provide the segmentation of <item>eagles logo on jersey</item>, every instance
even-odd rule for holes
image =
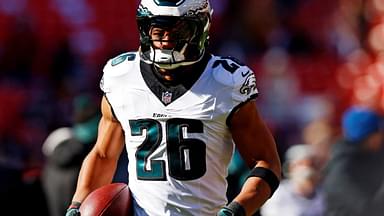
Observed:
[[[240,93],[245,95],[249,95],[252,92],[256,91],[256,80],[254,75],[253,72],[249,71],[245,72],[247,73],[242,73],[242,76],[245,77],[245,80],[242,85],[240,89]]]

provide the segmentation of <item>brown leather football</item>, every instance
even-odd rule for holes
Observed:
[[[101,187],[90,193],[82,203],[80,208],[81,216],[129,216],[133,215],[132,207],[131,202],[131,197],[128,185],[124,183],[113,183]]]

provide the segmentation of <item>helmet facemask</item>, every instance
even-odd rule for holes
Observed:
[[[204,54],[208,39],[208,32],[210,24],[210,15],[207,13],[201,13],[188,16],[137,16],[137,20],[140,33],[141,51],[142,59],[147,62],[155,65],[160,68],[167,69],[174,69],[180,66],[184,66],[193,64],[201,60]],[[164,48],[155,47],[153,43],[172,43],[171,48]],[[166,31],[169,32],[168,39],[164,40],[164,36],[162,31]]]

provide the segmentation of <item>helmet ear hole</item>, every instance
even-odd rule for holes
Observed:
[[[193,64],[199,61],[202,57],[208,44],[208,36],[212,10],[208,0],[196,0],[192,1],[180,0],[141,0],[136,16],[138,27],[140,32],[141,56],[144,61],[155,64],[159,67],[174,68],[180,66]],[[175,42],[175,47],[160,48],[153,47],[153,41],[150,32],[150,28],[154,26],[166,29],[173,29],[171,40]],[[158,37],[155,41],[159,41]],[[167,48],[172,50],[166,50]]]

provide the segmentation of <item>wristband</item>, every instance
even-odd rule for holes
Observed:
[[[247,178],[252,177],[252,176],[261,178],[269,185],[271,193],[270,192],[270,197],[271,197],[278,187],[280,182],[279,178],[269,169],[262,167],[254,167],[250,172],[250,173]]]
[[[238,203],[234,201],[231,202],[231,203],[221,209],[217,214],[217,216],[245,216],[246,214],[244,207],[242,206]]]

